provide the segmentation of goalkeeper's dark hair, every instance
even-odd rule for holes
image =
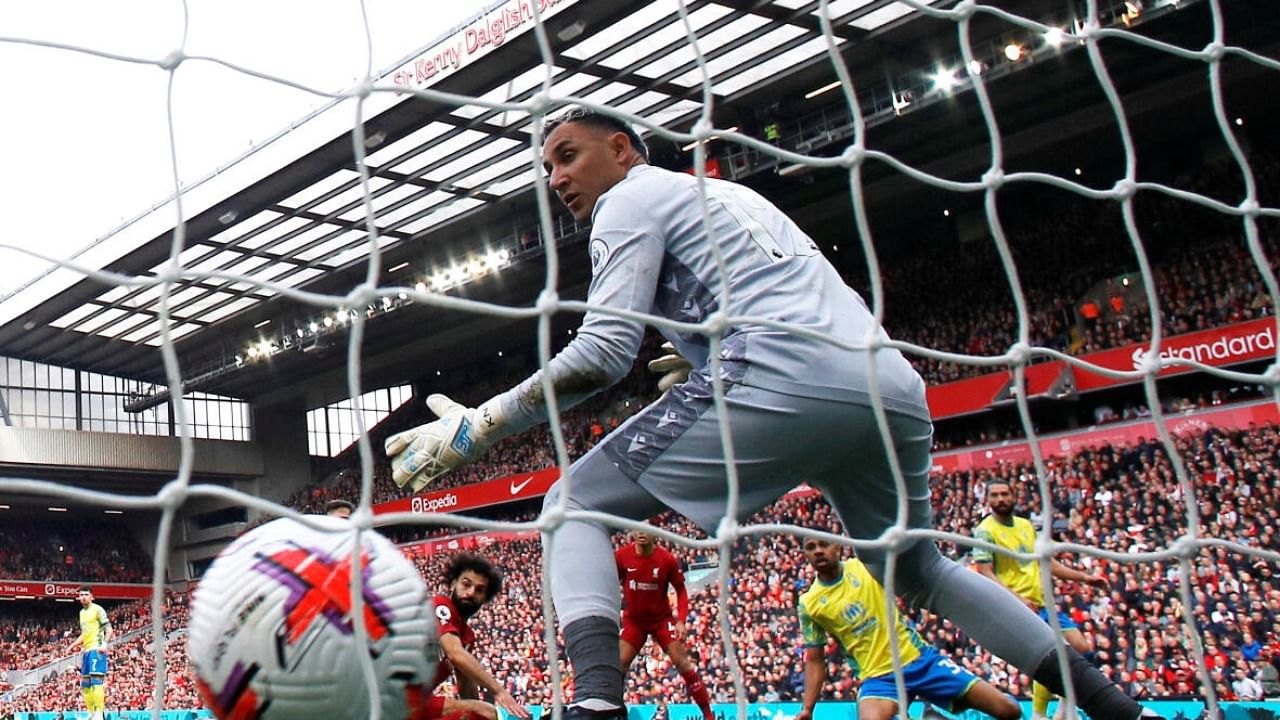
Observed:
[[[452,558],[445,572],[445,578],[446,584],[451,586],[464,572],[470,571],[485,578],[488,583],[488,589],[487,598],[491,599],[501,592],[503,579],[501,574],[486,558],[470,553],[460,553]]]
[[[573,106],[561,113],[545,119],[543,125],[543,138],[549,136],[556,128],[568,123],[578,123],[594,127],[611,132],[621,132],[625,134],[633,147],[645,161],[649,162],[649,152],[647,146],[638,133],[629,123],[604,113],[581,106]]]

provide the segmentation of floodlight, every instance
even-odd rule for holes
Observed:
[[[949,94],[959,82],[953,69],[947,69],[943,68],[933,75],[931,79],[934,85],[934,89],[941,92]]]

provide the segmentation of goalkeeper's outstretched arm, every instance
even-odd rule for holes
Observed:
[[[543,384],[544,372],[554,389],[558,408],[567,409],[619,381],[632,367],[643,338],[644,326],[639,322],[605,312],[588,311],[573,341],[540,370],[513,388],[469,409],[439,394],[428,397],[428,405],[441,419],[387,439],[386,451],[392,458],[393,478],[398,485],[410,484],[415,492],[448,471],[475,460],[501,439],[547,421],[547,401]],[[593,308],[615,309],[639,313],[653,313],[658,278],[665,257],[665,245],[647,209],[628,197],[612,197],[606,194],[596,202],[591,236],[593,275],[587,298]]]
[[[545,369],[537,371],[521,383],[474,408],[468,408],[443,395],[434,394],[427,398],[427,406],[441,419],[389,437],[384,448],[392,461],[393,479],[400,488],[408,483],[415,492],[454,468],[475,461],[500,440],[545,422],[548,416],[544,377],[549,377],[560,410],[570,408],[620,380],[629,370],[638,352],[644,329],[641,324],[608,315],[588,313],[574,340],[550,361]]]

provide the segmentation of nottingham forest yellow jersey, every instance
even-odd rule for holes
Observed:
[[[107,614],[101,606],[95,603],[91,603],[80,610],[79,617],[81,632],[80,638],[83,650],[91,650],[99,648],[105,645],[105,630],[110,624]]]
[[[799,617],[805,645],[809,647],[825,647],[828,637],[834,637],[844,650],[851,668],[863,678],[875,677],[893,672],[884,590],[859,559],[851,558],[842,562],[842,576],[828,585],[818,579],[799,597]],[[902,614],[896,614],[896,630],[903,666],[917,659],[926,646],[916,632],[903,619]]]
[[[1018,595],[1040,606],[1044,605],[1040,577],[1040,567],[1036,560],[1022,560],[976,547],[972,550],[975,563],[993,563],[995,574],[999,581]],[[1005,525],[993,515],[989,515],[974,529],[975,538],[989,542],[999,547],[1014,551],[1028,553],[1035,551],[1036,533],[1031,521],[1014,515],[1012,525]]]

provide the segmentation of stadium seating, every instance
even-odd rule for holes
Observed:
[[[1089,289],[1135,264],[1115,214],[1098,213],[1080,202],[1060,207],[1049,224],[1030,216],[1013,218],[1007,227],[1029,304],[1035,344],[1079,354],[1148,339],[1148,315],[1131,309],[1077,322],[1077,303]],[[1107,573],[1113,588],[1107,594],[1059,583],[1058,590],[1076,621],[1095,639],[1097,664],[1136,697],[1186,697],[1201,690],[1182,630],[1181,569],[1174,563],[1115,564],[1088,558],[1063,558]],[[1057,538],[1126,553],[1165,547],[1186,532],[1187,512],[1173,462],[1158,443],[1133,446],[1105,446],[1049,461],[1052,518]],[[1271,300],[1233,222],[1163,197],[1138,202],[1139,226],[1147,230],[1166,333],[1183,333],[1270,314]],[[1002,353],[1015,338],[1017,326],[1006,284],[989,242],[961,252],[923,253],[885,268],[886,325],[893,337],[951,352]],[[808,581],[795,539],[769,536],[741,541],[729,588],[734,609],[735,647],[749,699],[797,699],[802,680],[794,599]],[[1194,488],[1202,533],[1254,547],[1280,551],[1280,430],[1270,426],[1239,430],[1213,429],[1178,441]],[[1230,699],[1237,670],[1256,677],[1266,662],[1280,663],[1280,640],[1273,629],[1280,610],[1280,569],[1220,547],[1200,553],[1190,578],[1192,613],[1203,636],[1218,697]],[[476,618],[479,655],[524,703],[549,702],[537,540],[493,544],[486,551],[506,575],[507,592]],[[0,530],[0,576],[56,580],[146,580],[151,565],[140,548],[80,535],[83,544],[56,554],[39,543],[55,535],[51,528],[8,524]],[[933,483],[937,528],[967,535],[983,514],[982,483],[995,476],[1014,482],[1021,507],[1037,517],[1041,504],[1032,469],[1023,464],[940,476]],[[623,383],[563,415],[565,435],[574,458],[654,396],[653,381],[638,365]],[[0,623],[0,670],[35,668],[64,655],[70,617],[7,613]],[[714,701],[732,700],[733,682],[722,652],[714,583],[693,592],[689,639]],[[481,462],[442,478],[433,488],[442,489],[554,465],[549,432],[541,429],[501,443]],[[922,614],[915,616],[922,634],[968,668],[1016,695],[1029,696],[1028,679],[973,644],[949,622]],[[146,634],[127,640],[114,651],[109,703],[113,708],[146,708],[154,672]],[[186,595],[169,597],[166,708],[198,707],[185,658]],[[628,702],[639,703],[685,697],[683,685],[661,653],[645,652],[631,668]],[[348,456],[289,501],[299,510],[318,511],[328,499],[358,496],[358,472]],[[80,705],[75,671],[50,678],[0,711],[75,709]],[[783,499],[754,520],[838,529],[840,523],[820,497],[802,496]],[[930,384],[969,377],[976,369],[912,358]],[[827,698],[852,699],[858,685],[842,663],[832,663]],[[118,633],[149,623],[149,606],[139,602],[112,610]],[[1179,185],[1202,192],[1228,184],[1229,166],[1218,166]],[[486,386],[458,388],[457,400],[475,403],[519,378],[512,376]],[[1263,154],[1253,164],[1263,187],[1276,187],[1280,162]],[[376,465],[375,503],[398,497],[384,461]],[[372,443],[379,448],[385,435],[430,419],[421,407],[395,426],[377,428]],[[418,559],[425,577],[438,586],[444,558]],[[680,518],[666,517],[666,527],[694,537],[700,533]],[[1212,405],[1222,397],[1169,399],[1180,407]],[[1274,259],[1280,237],[1263,233],[1264,252]],[[1074,258],[1072,275],[1057,273],[1065,253]],[[1145,412],[1136,405],[1113,415],[1118,420]],[[710,560],[678,547],[686,563]],[[656,354],[656,341],[649,339],[640,362]],[[944,544],[944,550],[962,559],[964,547]],[[408,536],[419,539],[448,531],[438,530]],[[1001,433],[969,441],[1000,440]]]
[[[1095,640],[1099,665],[1134,694],[1147,697],[1177,697],[1198,694],[1199,684],[1183,634],[1178,565],[1171,563],[1119,564],[1069,556],[1064,561],[1103,570],[1112,582],[1110,594],[1059,583],[1056,589],[1075,619]],[[1137,552],[1166,546],[1186,531],[1182,493],[1171,461],[1160,444],[1106,446],[1050,460],[1052,522],[1058,538],[1122,552]],[[750,698],[797,699],[802,675],[794,600],[809,580],[795,539],[772,536],[740,541],[729,588],[735,621],[735,649]],[[1269,426],[1241,431],[1214,429],[1178,441],[1197,492],[1202,532],[1257,548],[1280,550],[1280,429]],[[1273,630],[1280,607],[1280,573],[1270,565],[1219,547],[1198,556],[1190,579],[1195,619],[1202,631],[1220,698],[1233,698],[1231,679],[1236,669],[1257,676],[1265,662],[1280,659],[1280,641]],[[506,591],[472,621],[480,637],[475,651],[524,703],[549,702],[539,568],[540,544],[534,539],[491,544],[485,552],[506,574]],[[1016,485],[1019,505],[1038,521],[1040,499],[1030,466],[1009,465],[987,470],[942,475],[935,479],[934,500],[938,528],[966,535],[983,515],[982,483],[997,476]],[[715,700],[730,701],[734,685],[723,655],[716,606],[718,586],[697,584],[692,594],[689,642]],[[918,613],[914,616],[923,635],[968,667],[1016,695],[1029,695],[1027,679],[972,643],[949,622]],[[5,667],[29,667],[60,653],[70,622],[65,617],[6,621],[0,627]],[[111,703],[118,707],[146,708],[152,674],[147,634],[123,643],[113,654]],[[633,664],[628,702],[654,702],[683,697],[683,686],[664,656],[650,648]],[[839,530],[839,521],[818,495],[786,497],[752,520]],[[74,709],[79,702],[73,671],[46,682],[21,697],[12,709]],[[172,632],[166,650],[171,681],[166,694],[166,708],[194,707],[182,633]],[[828,694],[833,699],[852,699],[858,685],[841,662],[832,662]],[[142,627],[150,621],[146,603],[134,603],[112,611],[123,627]],[[186,622],[185,594],[170,596],[167,627],[176,632]],[[439,555],[417,559],[424,576],[437,588],[446,557]],[[665,527],[690,536],[702,535],[683,518],[664,516]],[[683,547],[673,548],[686,563],[696,566],[712,559]],[[45,640],[53,648],[34,656],[26,649]],[[944,550],[963,560],[963,547],[944,544]]]
[[[151,562],[149,556],[136,541],[113,524],[77,523],[73,526],[61,521],[10,520],[0,526],[0,578],[41,581],[88,582],[106,581],[130,583],[149,582],[151,577]]]

